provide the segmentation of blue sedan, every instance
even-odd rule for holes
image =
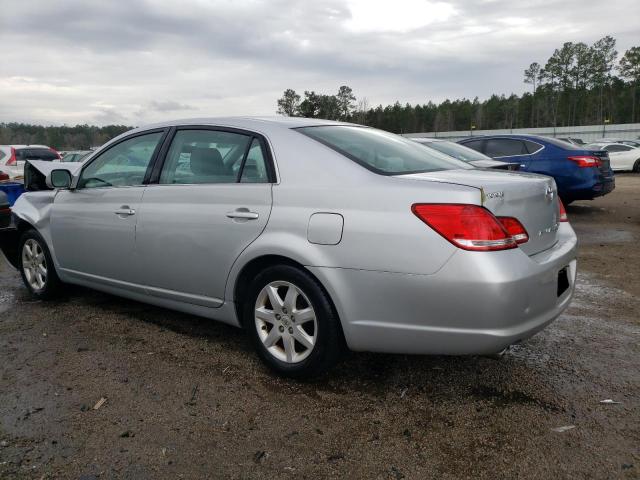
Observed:
[[[534,135],[494,135],[466,138],[458,142],[497,160],[520,163],[520,171],[543,174],[554,177],[561,198],[567,204],[575,200],[591,199],[607,194],[615,188],[614,174],[610,166],[608,152],[590,150],[552,138]]]

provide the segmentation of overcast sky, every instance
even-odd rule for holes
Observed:
[[[609,33],[618,40],[618,52],[640,43],[640,0],[555,0],[539,1],[491,0],[464,1],[388,0],[87,0],[2,0],[0,16],[0,121],[18,121],[49,124],[121,124],[136,125],[173,118],[231,115],[274,115],[277,100],[286,88],[334,94],[340,85],[350,85],[358,97],[366,97],[371,105],[399,102],[421,103],[466,97],[486,98],[492,93],[520,93],[527,88],[522,82],[522,72],[533,60],[542,63],[566,40],[590,43]]]

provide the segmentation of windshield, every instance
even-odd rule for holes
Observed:
[[[456,143],[445,141],[433,141],[435,142],[424,143],[418,142],[425,146],[446,154],[463,161],[468,162],[482,160],[492,160],[491,158],[470,148]]]
[[[383,175],[395,175],[457,169],[470,169],[474,167],[436,151],[427,149],[413,141],[391,133],[371,128],[355,126],[335,125],[303,127],[296,130],[331,148],[368,169]]]

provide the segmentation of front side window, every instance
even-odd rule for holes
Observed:
[[[163,131],[138,136],[125,140],[110,148],[98,156],[82,171],[77,187],[81,188],[118,187],[142,185],[148,167],[163,135]]]
[[[264,157],[259,141],[250,135],[232,132],[212,130],[179,130],[174,136],[160,176],[159,184],[200,184],[250,182],[267,182],[268,178]]]
[[[474,168],[464,162],[460,161],[442,153],[428,149],[413,141],[400,136],[372,128],[337,125],[326,126],[304,127],[295,130],[329,147],[368,169],[380,174],[389,175],[396,175],[457,169],[469,169]]]

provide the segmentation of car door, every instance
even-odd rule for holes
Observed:
[[[165,130],[157,130],[126,138],[101,153],[83,168],[72,190],[59,190],[53,203],[51,217],[51,231],[53,248],[63,274],[77,279],[116,284],[120,282],[135,283],[139,281],[138,265],[135,253],[135,229],[138,211],[145,188],[145,180],[151,172],[154,159],[157,155]]]
[[[258,135],[239,130],[185,127],[176,130],[155,183],[147,186],[138,220],[136,246],[141,262],[141,269],[149,294],[203,306],[216,307],[222,304],[227,277],[234,262],[243,250],[259,236],[267,224],[272,204],[271,184],[274,172],[265,140]]]

